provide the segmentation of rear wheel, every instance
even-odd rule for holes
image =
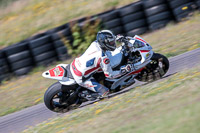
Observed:
[[[55,83],[49,87],[47,91],[45,93],[44,98],[44,102],[47,108],[51,110],[51,111],[63,113],[76,108],[81,105],[82,102],[81,102],[79,98],[76,98],[76,99],[72,101],[68,101],[68,100],[75,92],[75,90],[70,90],[69,88],[69,90],[64,92],[61,90],[61,86],[63,86],[58,82]]]
[[[154,54],[151,59],[152,61],[147,65],[145,69],[143,69],[141,73],[136,77],[137,80],[145,82],[151,82],[159,79],[164,76],[167,72],[169,68],[169,60],[163,55],[158,53],[154,53]]]

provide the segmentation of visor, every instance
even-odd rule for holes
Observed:
[[[111,46],[115,46],[115,41],[110,41],[109,43]]]

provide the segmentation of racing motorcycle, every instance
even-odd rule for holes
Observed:
[[[133,68],[131,71],[126,73],[120,77],[114,79],[110,79],[105,77],[103,72],[98,72],[92,76],[97,80],[97,81],[105,86],[109,89],[111,93],[119,91],[126,87],[131,85],[135,83],[135,79],[145,82],[151,82],[161,78],[166,74],[169,68],[169,62],[167,58],[163,55],[158,53],[154,53],[151,46],[143,39],[136,35],[133,37],[120,37],[121,46],[117,47],[115,51],[110,52],[106,52],[107,56],[110,58],[110,62],[113,70],[120,70],[121,66],[128,65],[126,64],[131,64]],[[44,102],[47,108],[55,112],[66,112],[73,109],[79,107],[82,103],[86,101],[90,101],[98,99],[98,95],[97,93],[80,86],[76,83],[72,76],[69,68],[70,64],[59,64],[54,68],[44,72],[42,75],[43,77],[58,80],[58,81],[49,87],[46,91],[44,95]]]

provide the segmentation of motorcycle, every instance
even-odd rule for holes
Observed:
[[[159,79],[164,76],[167,72],[169,68],[169,62],[167,58],[163,55],[158,53],[154,53],[151,46],[143,39],[136,35],[133,37],[121,37],[120,41],[121,45],[114,51],[110,51],[106,53],[110,60],[111,65],[113,70],[120,70],[121,66],[123,66],[127,64],[131,64],[133,68],[132,70],[117,78],[113,79],[106,78],[103,72],[96,72],[93,76],[98,82],[109,88],[111,94],[112,93],[122,90],[122,89],[135,83],[135,79],[145,82],[151,82]],[[72,76],[69,68],[70,64],[59,64],[54,68],[44,72],[42,75],[43,77],[58,80],[58,81],[49,87],[46,91],[44,95],[44,102],[47,108],[55,112],[66,112],[73,109],[78,108],[82,103],[86,101],[90,101],[98,99],[98,95],[97,93],[80,86],[76,83]]]

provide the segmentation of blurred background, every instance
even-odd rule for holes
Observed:
[[[56,81],[44,79],[41,75],[42,72],[60,63],[69,63],[77,56],[84,52],[90,44],[96,37],[96,33],[102,29],[108,29],[114,32],[115,35],[120,34],[128,36],[140,35],[143,38],[153,47],[154,51],[164,54],[169,58],[200,47],[200,0],[120,0],[66,0],[0,0],[0,83],[0,95],[1,99],[0,117],[43,102],[43,95],[46,89]],[[194,70],[194,73],[198,73],[199,67]],[[98,111],[93,113],[99,114],[101,110]],[[140,94],[142,92],[134,93],[134,95]],[[180,75],[174,78],[182,77]]]

